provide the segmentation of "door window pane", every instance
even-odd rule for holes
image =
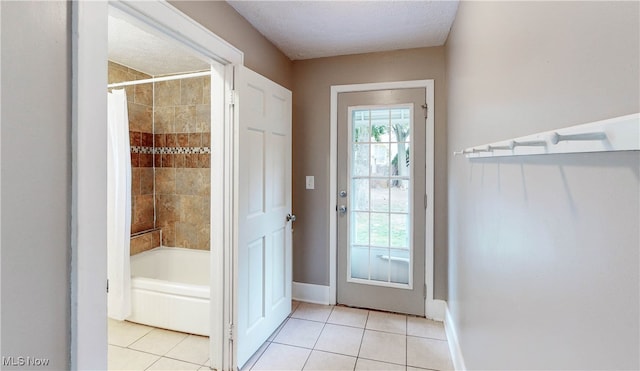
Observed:
[[[389,282],[389,271],[390,265],[389,256],[389,252],[388,248],[376,248],[372,247],[370,251],[370,279],[376,281]]]
[[[389,246],[389,214],[385,213],[371,213],[370,238],[370,244],[373,246]]]
[[[390,281],[394,283],[409,284],[409,271],[410,255],[409,250],[390,249]]]
[[[369,279],[369,248],[360,246],[352,246],[350,250],[351,277],[361,279]]]
[[[369,219],[369,212],[351,212],[352,233],[351,231],[352,239],[352,244],[359,245],[369,245],[370,228]]]
[[[411,192],[410,151],[411,109],[407,107],[352,110],[350,123],[351,139],[350,143],[351,159],[349,180],[350,184],[349,207],[350,244],[349,252],[351,279],[408,285],[412,269],[411,262],[411,217],[410,196]]]
[[[371,186],[370,190],[371,206],[371,211],[382,212],[388,212],[389,210],[390,198],[389,179],[371,179],[370,182]]]
[[[352,182],[351,199],[352,197],[352,211],[369,211],[369,179],[353,179]]]
[[[410,110],[407,108],[400,109],[392,109],[391,112],[390,135],[390,142],[406,142],[410,141]]]
[[[352,176],[369,176],[369,144],[353,144],[352,163]]]
[[[353,137],[353,142],[368,142],[370,137],[368,111],[365,119],[364,111],[354,111],[352,115],[353,123],[353,129],[352,133]]]
[[[371,163],[371,176],[388,176],[390,173],[390,169],[391,165],[390,161],[389,152],[390,144],[385,144],[376,143],[372,144]]]
[[[410,231],[409,214],[390,214],[390,233],[391,231],[390,240],[390,246],[392,247],[409,248]]]
[[[394,212],[409,213],[409,180],[404,180],[395,179],[391,180],[390,195],[390,211]]]

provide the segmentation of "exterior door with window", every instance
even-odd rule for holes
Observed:
[[[417,88],[345,93],[338,94],[338,221],[338,260],[337,299],[339,304],[418,315],[425,315],[425,213],[424,200],[425,196],[426,136],[426,123],[423,106],[426,100],[426,89]]]

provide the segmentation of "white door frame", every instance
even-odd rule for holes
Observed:
[[[224,176],[212,176],[211,225],[211,259],[212,271],[221,273],[211,275],[211,302],[219,305],[211,305],[211,367],[229,370],[232,360],[228,358],[228,334],[222,327],[231,314],[223,304],[231,301],[228,286],[232,280],[228,257],[231,250],[231,215],[232,169],[232,119],[229,109],[229,92],[234,84],[228,66],[243,64],[243,53],[165,1],[144,2],[115,0],[109,1],[94,1],[72,1],[72,156],[71,289],[71,369],[107,369],[107,359],[106,230],[106,188],[107,178],[106,143],[107,29],[107,15],[110,6],[131,17],[143,26],[178,41],[218,67],[212,68],[212,130],[211,169],[224,169]],[[216,338],[215,333],[224,335]]]
[[[426,121],[426,164],[427,168],[426,175],[426,193],[429,203],[426,210],[425,243],[425,283],[427,288],[426,292],[425,309],[426,317],[440,320],[444,320],[444,302],[433,298],[434,246],[433,232],[434,228],[433,198],[434,182],[434,80],[418,80],[357,84],[331,86],[330,110],[330,188],[329,223],[330,227],[329,236],[329,261],[330,275],[329,298],[332,304],[337,303],[337,216],[335,211],[337,206],[337,143],[338,93],[355,92],[395,89],[422,88],[426,89],[426,97],[428,108],[428,113]],[[416,108],[416,115],[421,112]]]

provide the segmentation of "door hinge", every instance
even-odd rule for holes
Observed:
[[[428,285],[424,284],[423,289],[423,298],[426,299],[427,295],[427,286]]]
[[[109,279],[107,279],[106,284],[106,292],[109,293]]]
[[[229,105],[235,105],[236,101],[236,92],[235,90],[231,90],[230,92],[229,90],[228,102],[229,100]]]
[[[229,323],[228,328],[228,333],[230,341],[233,342],[233,338],[234,330],[233,332],[234,327],[233,323]]]
[[[424,208],[427,209],[428,205],[428,196],[426,193],[424,196]]]
[[[424,112],[424,118],[427,119],[428,117],[428,104],[426,103],[420,106],[423,108]]]

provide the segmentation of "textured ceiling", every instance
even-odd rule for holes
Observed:
[[[156,36],[110,14],[108,21],[108,59],[115,62],[145,73],[154,76],[203,70],[211,68],[209,64],[191,55],[185,48],[170,40]]]
[[[228,1],[233,7],[292,60],[296,60],[341,55],[443,45],[447,37],[458,7],[458,1],[386,1]],[[154,76],[208,69],[209,65],[193,55],[186,49],[171,40],[159,37],[112,14],[108,21],[109,60]]]
[[[458,8],[458,1],[386,1],[228,1],[228,3],[291,59],[295,60],[371,52],[444,45]]]

